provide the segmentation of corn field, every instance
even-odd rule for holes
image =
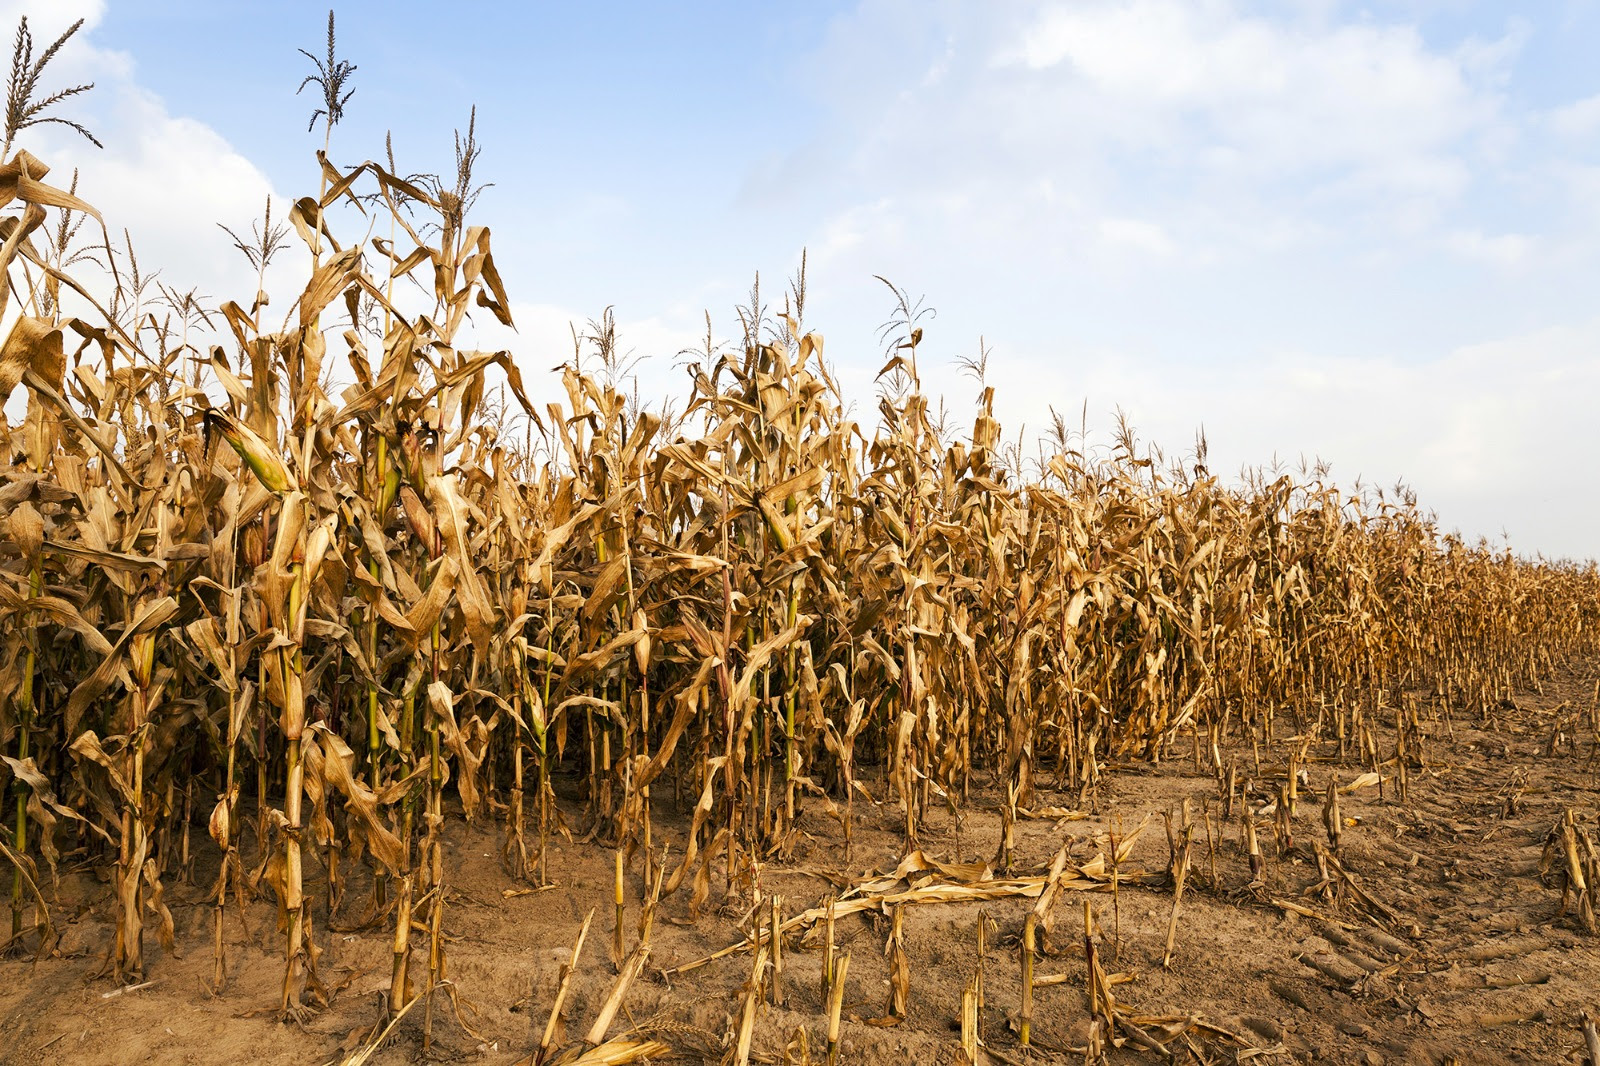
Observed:
[[[861,801],[892,803],[911,856],[933,811],[965,809],[975,791],[1001,795],[1007,830],[976,845],[1010,868],[1010,823],[1050,789],[1091,807],[1113,765],[1194,755],[1222,774],[1227,747],[1312,751],[1377,769],[1398,755],[1378,744],[1424,701],[1488,725],[1507,698],[1600,647],[1600,574],[1593,565],[1533,560],[1443,534],[1413,498],[1340,488],[1319,471],[1220,478],[1198,458],[1169,462],[1125,432],[1099,452],[1057,430],[1031,455],[1005,443],[985,386],[967,433],[949,430],[922,390],[915,310],[899,293],[872,418],[855,421],[806,311],[803,271],[771,314],[754,295],[727,346],[706,343],[675,413],[642,408],[621,376],[609,316],[578,341],[555,396],[529,394],[512,352],[471,350],[469,315],[514,325],[486,226],[470,221],[472,133],[453,184],[402,176],[391,161],[342,168],[318,151],[317,188],[241,244],[261,273],[282,243],[302,244],[310,266],[300,291],[241,293],[215,309],[144,299],[124,263],[108,285],[72,251],[111,227],[41,160],[18,148],[0,166],[4,473],[0,473],[0,779],[10,803],[0,849],[11,876],[9,950],[47,952],[53,940],[52,885],[67,860],[108,876],[117,925],[106,974],[131,984],[160,971],[145,949],[174,935],[164,886],[214,868],[214,991],[227,990],[227,912],[253,898],[275,900],[284,969],[279,1010],[295,1016],[324,1000],[317,945],[340,916],[366,913],[370,936],[393,941],[389,1018],[445,982],[452,862],[441,828],[453,818],[498,826],[507,878],[543,886],[556,839],[615,849],[667,898],[683,893],[697,915],[715,890],[748,895],[760,865],[790,857],[803,828],[836,833],[848,855]]]

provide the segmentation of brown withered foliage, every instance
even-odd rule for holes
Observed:
[[[286,970],[280,1009],[294,1015],[326,996],[314,960],[350,870],[365,867],[394,943],[391,1013],[445,985],[446,818],[504,820],[504,859],[511,876],[542,884],[550,838],[575,830],[652,863],[663,850],[651,805],[670,781],[694,811],[655,883],[702,906],[714,882],[752,893],[757,864],[790,854],[803,812],[851,831],[862,766],[881,767],[913,856],[930,809],[960,808],[977,778],[999,782],[1011,814],[1031,808],[1041,774],[1092,801],[1108,759],[1162,759],[1177,740],[1273,739],[1275,726],[1364,757],[1374,716],[1420,687],[1487,721],[1517,688],[1596,648],[1600,578],[1594,566],[1531,560],[1443,535],[1413,499],[1343,491],[1316,472],[1232,481],[1159,459],[1125,435],[1107,455],[1072,448],[1064,434],[1028,464],[1002,450],[992,388],[983,391],[970,435],[948,442],[917,377],[922,329],[906,300],[874,420],[854,421],[802,311],[803,281],[766,331],[756,308],[734,349],[693,366],[686,405],[671,422],[638,406],[615,375],[568,363],[558,399],[528,395],[512,355],[465,344],[469,314],[512,323],[488,228],[468,222],[461,195],[371,162],[342,169],[318,152],[320,194],[297,200],[286,217],[311,266],[280,327],[269,326],[264,292],[220,304],[216,336],[110,310],[39,241],[53,214],[97,215],[22,150],[0,164],[0,307],[12,312],[0,357],[0,392],[19,416],[0,426],[0,777],[15,798],[1,842],[14,873],[11,946],[48,947],[52,874],[66,849],[109,873],[119,918],[110,971],[127,983],[145,976],[145,938],[172,936],[163,885],[186,872],[202,823],[224,858],[215,892],[216,985],[228,978],[222,930],[230,902],[264,891],[277,901]],[[584,780],[582,800],[558,801],[551,780],[563,768]],[[307,893],[310,862],[327,870],[328,898]]]

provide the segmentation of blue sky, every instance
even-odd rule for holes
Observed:
[[[936,307],[923,354],[927,387],[947,396],[955,424],[969,423],[973,385],[953,368],[985,338],[1007,431],[1042,429],[1052,406],[1107,436],[1119,406],[1145,437],[1181,454],[1203,424],[1216,470],[1320,456],[1342,482],[1410,483],[1445,526],[1551,555],[1600,556],[1600,428],[1592,413],[1600,382],[1600,2],[1235,3],[1230,0],[839,0],[834,3],[338,4],[340,53],[358,66],[347,120],[333,135],[337,162],[380,156],[390,129],[403,170],[447,168],[452,131],[476,103],[486,192],[476,218],[491,226],[520,327],[509,343],[532,372],[568,357],[567,328],[615,304],[624,345],[641,355],[647,396],[675,388],[672,353],[703,336],[705,309],[726,337],[756,269],[772,298],[809,248],[812,326],[820,329],[864,420],[871,417],[885,274]],[[172,282],[242,299],[252,284],[212,222],[246,227],[265,196],[301,196],[315,179],[301,48],[321,52],[325,4],[11,1],[0,16],[28,11],[43,38],[80,13],[90,26],[60,59],[57,77],[100,83],[78,111],[108,144],[103,154],[49,129],[23,145],[59,168],[84,167],[83,190]]]

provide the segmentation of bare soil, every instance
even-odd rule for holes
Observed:
[[[912,980],[907,1018],[884,1025],[889,995],[885,916],[862,913],[838,920],[839,948],[851,951],[841,1062],[958,1063],[960,997],[975,971],[979,911],[996,922],[987,953],[984,1038],[993,1061],[1081,1062],[1088,1026],[1081,899],[1093,900],[1105,970],[1132,978],[1114,987],[1121,1011],[1208,1023],[1146,1028],[1182,1061],[1378,1063],[1582,1062],[1581,1011],[1600,1010],[1600,944],[1562,904],[1563,864],[1542,865],[1548,834],[1569,807],[1593,825],[1600,802],[1597,738],[1575,728],[1592,703],[1593,679],[1569,672],[1502,709],[1492,728],[1439,718],[1402,803],[1392,781],[1343,796],[1342,863],[1376,905],[1323,892],[1312,842],[1324,840],[1321,794],[1333,773],[1348,783],[1365,767],[1310,760],[1294,823],[1294,848],[1282,854],[1264,816],[1265,884],[1251,887],[1236,814],[1213,849],[1200,828],[1170,969],[1161,966],[1172,899],[1163,811],[1219,809],[1217,780],[1182,751],[1158,765],[1115,765],[1085,817],[1028,818],[1017,825],[1016,873],[1041,874],[1064,843],[1080,865],[1105,851],[1107,830],[1122,834],[1154,816],[1117,874],[1117,892],[1064,893],[1039,975],[1066,974],[1064,983],[1037,989],[1034,1050],[1020,1048],[1014,1026],[1021,992],[1017,942],[1029,899],[908,906],[904,926]],[[276,1016],[283,967],[273,905],[264,899],[227,915],[229,986],[211,995],[214,853],[198,824],[191,883],[171,873],[166,900],[176,920],[176,950],[147,944],[147,986],[122,990],[96,975],[110,946],[112,904],[106,884],[65,864],[54,911],[62,935],[51,957],[0,959],[0,1060],[11,1064],[339,1062],[373,1027],[389,977],[389,928],[328,932],[323,869],[308,867],[323,981],[340,988],[328,1008],[296,1025]],[[458,990],[467,1031],[441,996],[428,1059],[508,1064],[527,1058],[544,1026],[560,969],[587,911],[597,913],[566,1011],[568,1041],[580,1039],[611,988],[612,850],[561,841],[550,852],[551,889],[527,893],[500,866],[500,827],[449,820],[448,975]],[[667,980],[659,973],[745,939],[743,905],[714,880],[705,915],[688,925],[689,883],[662,903],[647,977],[636,984],[613,1034],[637,1024],[674,1048],[673,1062],[719,1062],[752,961],[742,952]],[[763,889],[782,894],[792,916],[867,875],[892,871],[902,856],[899,809],[858,802],[854,849],[847,866],[839,826],[811,801],[794,862],[762,871]],[[824,1059],[818,949],[795,938],[785,953],[784,1006],[764,1005],[756,1023],[753,1060],[781,1063],[804,1029],[812,1062]],[[999,806],[992,791],[976,790],[960,824],[961,859],[993,860],[1000,835]],[[379,1066],[424,1060],[421,1010],[412,1011],[370,1061]],[[1234,750],[1243,777],[1280,782],[1291,744],[1280,734],[1257,770],[1249,747]],[[921,842],[928,855],[954,859],[956,824],[946,812],[932,819]],[[368,903],[366,873],[354,870],[336,927],[355,924]],[[658,837],[680,844],[686,823],[658,787]],[[1111,1062],[1162,1061],[1131,1040],[1108,1050]],[[1072,808],[1077,796],[1050,791],[1045,774],[1035,808]],[[642,881],[637,862],[629,879],[629,943]]]

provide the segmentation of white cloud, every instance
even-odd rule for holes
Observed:
[[[1549,127],[1561,137],[1576,141],[1588,139],[1600,131],[1600,92],[1562,106],[1550,112],[1548,118]]]
[[[1210,433],[1215,470],[1320,455],[1343,481],[1410,481],[1447,527],[1494,535],[1504,526],[1523,550],[1599,555],[1600,506],[1570,486],[1593,478],[1583,457],[1600,451],[1600,432],[1577,399],[1600,385],[1600,323],[1567,293],[1600,262],[1600,169],[1563,156],[1540,126],[1576,131],[1590,120],[1589,103],[1557,120],[1529,109],[1512,85],[1532,30],[1522,22],[1455,42],[1425,34],[1406,14],[1352,14],[1331,4],[1253,7],[1228,0],[1148,0],[909,5],[908,0],[863,0],[810,64],[837,112],[817,141],[828,146],[833,209],[811,240],[824,320],[859,342],[846,360],[865,368],[874,357],[860,342],[885,309],[864,279],[879,272],[928,295],[942,313],[928,331],[925,384],[958,398],[971,386],[937,363],[986,335],[997,352],[990,372],[1008,435],[1047,425],[1050,404],[1075,414],[1084,396],[1098,425],[1120,404],[1144,437],[1182,451],[1202,422]],[[905,59],[871,63],[872,50],[915,10],[929,22]],[[941,75],[934,85],[920,77],[935,52]]]
[[[600,373],[594,345],[586,339],[593,331],[593,320],[598,313],[583,313],[551,304],[512,301],[511,311],[516,332],[505,329],[486,314],[476,316],[470,342],[486,349],[505,349],[513,352],[535,404],[565,399],[557,367],[573,361],[575,337],[586,372]],[[678,353],[703,347],[705,332],[702,311],[679,306],[662,313],[636,317],[619,311],[615,316],[616,352],[636,380],[640,402],[659,411],[666,396],[678,401],[679,410],[687,391]]]
[[[61,113],[85,124],[106,146],[100,150],[61,126],[44,125],[25,131],[18,143],[52,167],[50,181],[66,186],[74,167],[80,168],[79,194],[102,213],[117,245],[126,226],[144,271],[159,270],[161,280],[182,290],[195,285],[215,303],[232,298],[247,306],[256,284],[255,274],[217,225],[223,223],[248,240],[272,188],[262,171],[209,126],[177,113],[139,83],[137,67],[129,55],[99,45],[93,35],[105,9],[100,0],[0,2],[0,26],[27,13],[38,51],[80,16],[86,24],[46,69],[45,85],[51,88],[93,81],[93,91],[67,100]],[[501,328],[487,312],[478,312],[461,338],[463,345],[513,350],[536,402],[562,397],[559,376],[550,369],[573,357],[573,327],[581,337],[599,308],[587,313],[540,303],[517,303],[512,309],[517,331]],[[644,316],[619,315],[617,332],[623,357],[637,362],[642,400],[655,406],[668,390],[682,395],[676,352],[699,343],[704,331],[697,309],[673,308]],[[286,250],[268,276],[266,287],[273,295],[266,322],[287,313],[305,280],[303,247],[291,229]],[[625,220],[625,203],[616,197],[593,192],[580,200],[596,226],[606,218]],[[274,193],[274,225],[283,223],[290,201]],[[358,235],[345,217],[333,221],[335,234]],[[585,345],[585,358],[593,364],[592,346]]]
[[[1455,57],[1431,51],[1411,27],[1360,23],[1326,28],[1286,24],[1241,14],[1229,4],[1138,0],[1132,3],[1049,6],[1040,12],[1020,47],[1021,62],[1032,71],[1057,77],[1106,105],[1108,124],[1128,138],[1148,138],[1161,147],[1199,135],[1213,148],[1231,148],[1238,154],[1210,156],[1231,172],[1266,178],[1343,168],[1404,190],[1448,188],[1448,167],[1441,166],[1463,136],[1493,122],[1495,106],[1473,80],[1502,68],[1511,49]]]
[[[99,150],[63,125],[41,124],[22,131],[16,143],[52,168],[47,180],[65,188],[75,167],[79,172],[78,194],[99,210],[116,245],[122,245],[122,229],[127,229],[144,272],[159,270],[160,280],[181,291],[196,286],[203,295],[249,303],[256,277],[216,224],[220,222],[248,235],[250,220],[260,216],[271,186],[263,173],[209,126],[170,111],[163,101],[139,84],[135,63],[127,54],[98,45],[93,34],[105,11],[100,0],[13,0],[0,4],[0,26],[13,26],[20,15],[28,15],[37,55],[78,17],[86,23],[46,68],[40,85],[45,92],[92,81],[92,91],[66,99],[50,112],[83,123],[106,146]],[[278,293],[278,302],[286,306],[295,294]],[[280,219],[289,203],[276,198]],[[99,241],[86,227],[82,239]]]
[[[1117,247],[1122,247],[1162,258],[1174,255],[1176,246],[1163,227],[1156,223],[1141,219],[1108,217],[1101,220],[1098,226],[1099,235],[1106,244]]]
[[[1600,130],[1600,96],[1530,113],[1508,89],[1528,28],[1452,43],[1426,37],[1403,16],[1360,14],[1321,0],[1267,8],[1230,1],[865,0],[833,23],[824,46],[798,64],[833,112],[752,173],[739,209],[771,210],[811,252],[810,324],[822,327],[858,418],[874,421],[871,374],[882,361],[872,333],[887,311],[877,272],[927,294],[942,313],[928,324],[925,384],[951,397],[958,426],[973,387],[948,365],[986,334],[996,353],[991,372],[1008,436],[1045,426],[1050,403],[1074,416],[1086,396],[1093,426],[1120,404],[1144,437],[1181,451],[1204,423],[1217,471],[1304,455],[1330,459],[1341,482],[1410,480],[1447,526],[1494,534],[1505,526],[1518,547],[1589,556],[1600,552],[1591,460],[1600,443],[1586,400],[1600,387],[1600,326],[1584,302],[1544,296],[1594,271],[1600,249],[1600,167],[1560,154]],[[21,144],[53,165],[55,181],[83,166],[82,191],[168,280],[221,297],[247,295],[254,281],[213,223],[248,229],[270,184],[219,135],[144,91],[131,58],[97,45],[100,3],[76,3],[91,25],[50,68],[61,85],[95,79],[96,91],[69,104],[108,144],[100,153],[58,128],[29,131]],[[641,368],[641,397],[685,394],[674,353],[702,341],[701,300],[726,309],[737,287],[701,277],[666,278],[662,304],[618,309],[622,350],[654,357]],[[473,344],[514,349],[537,401],[562,397],[549,368],[571,357],[571,331],[600,310],[520,302],[515,336],[479,320]],[[623,198],[597,193],[588,201],[598,242],[638,228]],[[0,2],[0,20],[30,10],[38,38],[54,38],[74,4]],[[738,269],[749,243],[749,215],[706,227]],[[1544,217],[1506,200],[1506,192],[1541,200]],[[500,259],[517,235],[495,230]]]
[[[1076,257],[1113,256],[1116,264],[1137,246],[1159,261],[1181,250],[1191,263],[1250,258],[1266,251],[1317,254],[1362,237],[1437,246],[1473,184],[1475,172],[1516,137],[1503,100],[1504,79],[1528,31],[1517,25],[1498,38],[1435,49],[1413,26],[1369,20],[1336,24],[1322,16],[1261,18],[1226,0],[1140,0],[925,7],[929,58],[868,63],[861,53],[907,10],[905,0],[865,0],[859,10],[837,22],[822,53],[809,64],[839,110],[825,137],[836,206],[812,246],[892,258],[895,250],[932,234],[969,257],[1015,260],[1019,244],[1069,250]],[[815,151],[810,145],[786,169],[799,172]],[[929,61],[940,70],[936,81],[922,76]]]
[[[1464,257],[1502,268],[1514,268],[1525,264],[1536,247],[1536,242],[1526,235],[1513,233],[1488,235],[1478,230],[1463,230],[1448,234],[1444,245],[1450,250]]]
[[[1050,360],[996,360],[998,412],[1009,427],[1046,424],[1048,396],[1088,395],[1092,440],[1109,441],[1109,411],[1120,403],[1143,439],[1159,442],[1171,453],[1186,451],[1196,428],[1204,425],[1211,447],[1211,468],[1222,475],[1277,459],[1289,466],[1319,458],[1329,461],[1339,483],[1390,486],[1402,480],[1418,491],[1423,507],[1438,510],[1442,527],[1493,536],[1506,529],[1514,548],[1583,557],[1595,555],[1594,509],[1587,495],[1589,458],[1600,453],[1600,426],[1590,415],[1591,398],[1600,392],[1600,318],[1575,326],[1555,327],[1459,347],[1433,360],[1409,361],[1391,356],[1322,356],[1293,351],[1244,359],[1231,365],[1167,365],[1101,350],[1067,364]]]

